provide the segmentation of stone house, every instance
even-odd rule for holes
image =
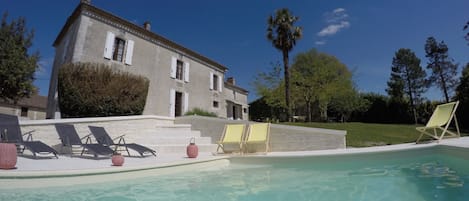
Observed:
[[[248,91],[235,85],[234,78],[225,79],[225,74],[228,68],[221,64],[151,31],[150,23],[146,22],[141,26],[137,25],[94,6],[90,2],[82,0],[67,20],[53,44],[56,50],[49,89],[47,112],[47,118],[60,118],[60,109],[58,105],[57,77],[59,68],[66,63],[84,62],[103,63],[115,69],[147,77],[150,81],[149,89],[143,114],[173,117],[182,116],[186,112],[194,108],[200,108],[207,111],[216,113],[219,117],[231,119],[248,119],[248,108],[247,99]]]
[[[11,103],[13,102],[0,101],[0,113],[4,114],[15,115],[22,119],[37,120],[46,119],[46,113],[47,97],[43,96],[35,95],[31,95],[31,98],[24,98],[20,100],[15,104]]]

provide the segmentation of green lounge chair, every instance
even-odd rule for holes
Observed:
[[[415,128],[421,133],[419,137],[416,142],[417,144],[423,136],[423,135],[427,135],[431,137],[439,142],[447,133],[451,137],[460,137],[460,132],[455,113],[459,103],[459,101],[455,101],[457,102],[452,102],[444,104],[438,105],[434,111],[431,117],[427,123],[425,127],[419,127]],[[456,127],[456,133],[448,130],[448,129],[453,119]]]
[[[249,148],[254,145],[259,144],[264,144],[265,146],[265,153],[269,152],[270,146],[269,148],[270,132],[270,123],[257,123],[253,124],[250,124],[248,130],[246,138],[245,143],[246,152],[250,151]]]
[[[242,146],[243,136],[245,129],[245,125],[243,124],[226,124],[224,128],[223,134],[220,139],[220,141],[216,144],[218,144],[217,153],[218,153],[220,148],[222,149],[224,153],[226,152],[225,147],[229,144],[234,145],[238,145],[239,147],[239,152],[242,153]]]

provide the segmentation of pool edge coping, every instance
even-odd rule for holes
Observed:
[[[214,155],[215,158],[200,159],[187,161],[176,161],[157,164],[150,164],[135,166],[130,166],[111,168],[107,167],[103,168],[66,170],[58,170],[46,171],[40,170],[9,172],[0,172],[0,180],[5,179],[23,179],[46,178],[69,177],[91,176],[98,175],[105,175],[149,170],[185,166],[189,166],[193,164],[197,164],[233,158],[259,157],[264,158],[298,157],[316,156],[341,155],[368,153],[374,153],[391,151],[408,150],[433,147],[438,146],[446,146],[453,147],[468,148],[469,145],[463,146],[458,146],[458,144],[446,143],[432,143],[424,144],[407,143],[403,144],[392,145],[358,148],[334,149],[309,151],[285,152],[270,152],[267,154],[254,154],[232,155]],[[462,137],[461,139],[469,139],[469,137]]]

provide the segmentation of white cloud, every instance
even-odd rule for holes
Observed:
[[[345,12],[345,9],[343,8],[337,8],[333,10],[333,13],[338,13]]]
[[[324,40],[319,40],[321,41],[316,41],[315,44],[319,46],[320,45],[325,45],[326,43],[326,41]]]
[[[349,15],[347,14],[345,9],[343,8],[337,8],[330,12],[325,13],[325,21],[327,25],[321,31],[317,33],[317,36],[322,37],[335,35],[337,33],[341,30],[345,28],[347,28],[351,26],[350,22],[348,20]]]
[[[338,24],[333,24],[329,25],[321,30],[317,35],[321,37],[332,35],[334,35],[342,29],[349,27],[350,27],[350,23],[347,21],[342,21]]]

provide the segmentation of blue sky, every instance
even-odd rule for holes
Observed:
[[[285,7],[290,9],[293,14],[301,18],[297,24],[303,27],[303,37],[290,54],[292,59],[297,53],[314,48],[335,56],[354,72],[354,80],[360,91],[385,94],[386,83],[389,78],[391,62],[395,52],[400,48],[411,48],[422,61],[421,65],[425,68],[427,61],[425,57],[424,46],[426,38],[433,35],[438,41],[444,40],[449,48],[449,55],[460,64],[459,71],[469,60],[469,47],[463,37],[465,32],[461,29],[469,19],[469,0],[395,0],[391,1],[361,0],[348,1],[342,0],[315,1],[307,0],[288,1],[284,0],[267,1],[263,0],[241,0],[233,1],[211,0],[150,1],[136,0],[92,0],[92,4],[98,7],[137,24],[150,20],[153,31],[229,67],[228,76],[234,76],[238,85],[250,91],[249,101],[254,100],[257,96],[251,84],[256,73],[268,71],[272,68],[271,63],[282,61],[281,53],[273,47],[266,37],[267,18],[277,9]],[[27,0],[0,0],[0,12],[9,11],[9,19],[25,16],[28,28],[35,29],[34,45],[32,49],[40,51],[42,57],[36,83],[40,90],[40,95],[46,95],[54,56],[53,42],[67,19],[80,0],[51,0],[45,1]],[[426,94],[431,100],[439,100],[443,97],[438,89],[432,87]]]

